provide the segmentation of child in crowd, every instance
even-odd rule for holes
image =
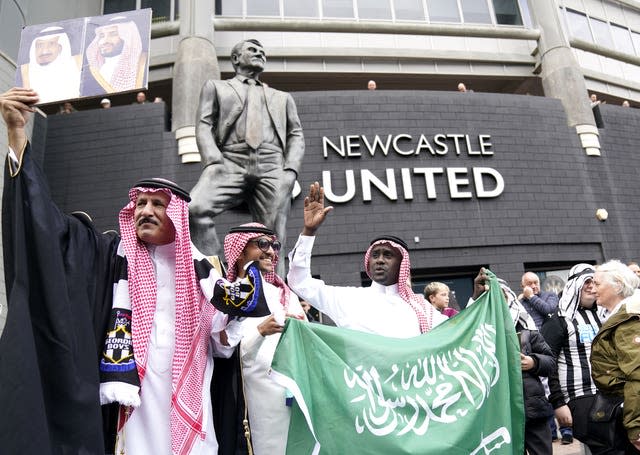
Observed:
[[[441,313],[449,318],[459,313],[457,310],[449,307],[449,300],[450,290],[448,286],[440,282],[431,282],[424,288],[424,297],[431,305]]]

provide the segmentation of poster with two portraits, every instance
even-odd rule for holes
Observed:
[[[16,75],[16,86],[31,88],[37,92],[43,104],[116,93],[147,89],[148,79],[151,9],[142,9],[133,11],[61,21],[47,24],[28,26],[22,30]]]

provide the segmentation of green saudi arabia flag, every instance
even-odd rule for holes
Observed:
[[[426,334],[408,339],[394,339],[351,330],[305,323],[290,318],[276,350],[272,366],[272,377],[295,396],[289,433],[287,454],[411,454],[465,455],[488,454],[523,454],[524,430],[523,395],[518,343],[510,314],[495,276],[489,272],[490,288],[471,306]]]

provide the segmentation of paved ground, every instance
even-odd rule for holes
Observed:
[[[553,455],[584,455],[585,453],[580,442],[576,440],[572,444],[562,445],[559,441],[553,442]]]

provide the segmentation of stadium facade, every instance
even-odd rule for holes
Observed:
[[[624,260],[640,259],[637,229],[639,209],[634,190],[640,162],[640,110],[620,107],[623,99],[640,106],[640,2],[628,0],[363,0],[72,1],[0,2],[0,85],[12,86],[20,26],[147,7],[153,8],[149,95],[162,97],[166,103],[132,106],[133,94],[113,95],[114,109],[96,110],[98,99],[78,100],[74,115],[51,115],[35,121],[33,142],[42,160],[55,199],[65,211],[86,210],[101,229],[114,229],[115,213],[124,203],[128,185],[142,175],[162,175],[191,188],[202,170],[195,141],[195,109],[201,85],[207,78],[227,78],[233,74],[229,56],[232,46],[241,39],[256,38],[264,45],[269,59],[263,80],[273,87],[293,93],[305,131],[306,155],[298,180],[303,189],[316,179],[326,186],[335,209],[318,234],[312,272],[331,283],[357,285],[366,280],[362,258],[370,238],[379,233],[394,233],[409,241],[416,289],[435,278],[451,283],[461,301],[470,293],[471,281],[480,266],[488,266],[518,289],[520,276],[526,269],[541,273],[549,286],[557,286],[567,268],[578,261],[599,262],[613,258]],[[287,248],[291,247],[301,227],[301,197],[297,195],[289,218]],[[241,207],[220,217],[219,230],[250,219]],[[599,129],[588,97],[591,92],[607,103],[599,105]],[[460,81],[474,92],[455,92]],[[377,91],[365,90],[370,79],[377,81]],[[596,218],[598,208],[607,210],[607,220]],[[55,105],[43,109],[54,114]]]

